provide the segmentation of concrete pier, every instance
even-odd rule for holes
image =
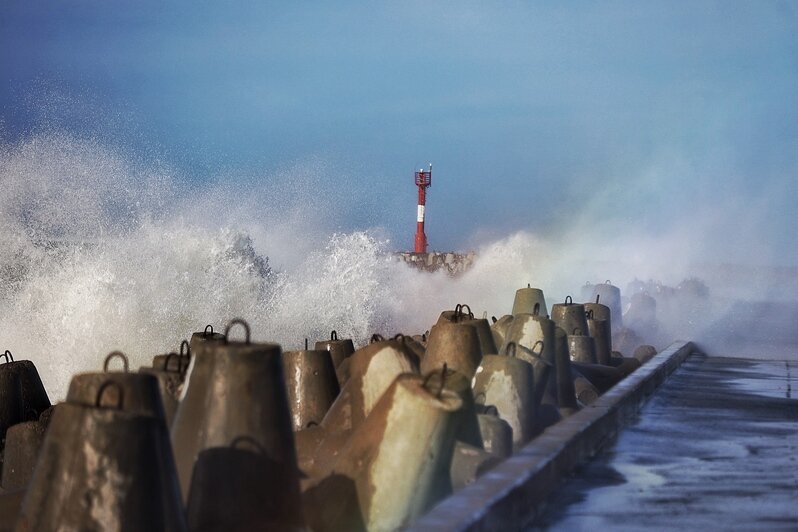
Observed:
[[[798,362],[770,361],[712,357],[694,354],[666,382],[643,409],[638,421],[621,432],[617,440],[554,492],[547,502],[548,511],[539,517],[530,530],[798,530]]]

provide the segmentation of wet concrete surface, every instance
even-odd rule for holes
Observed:
[[[798,530],[798,362],[770,361],[715,357],[694,354],[673,374],[644,407],[636,421],[622,431],[615,442],[567,479],[548,499],[547,507],[530,530]]]

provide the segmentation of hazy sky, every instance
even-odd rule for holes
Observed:
[[[343,226],[384,224],[397,243],[411,246],[415,215],[412,168],[434,162],[434,183],[428,199],[430,244],[439,249],[465,247],[478,238],[525,228],[546,231],[572,227],[572,221],[609,230],[630,229],[653,237],[672,230],[676,219],[692,238],[706,243],[708,254],[726,260],[758,262],[746,245],[755,240],[764,260],[798,265],[794,233],[798,208],[798,3],[788,1],[456,2],[132,2],[5,0],[0,8],[0,132],[8,144],[47,128],[100,138],[144,158],[159,159],[197,183],[232,175],[269,184],[269,175],[281,168],[314,166],[329,186],[339,182],[356,187],[355,196],[371,196],[368,216],[348,215]],[[689,220],[694,217],[702,222],[691,234]]]

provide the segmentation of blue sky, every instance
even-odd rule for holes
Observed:
[[[747,255],[740,240],[719,230],[748,224],[747,237],[769,242],[770,260],[798,264],[792,227],[798,215],[798,4],[789,1],[581,2],[410,2],[373,4],[364,2],[55,2],[7,0],[0,10],[0,132],[9,144],[48,128],[103,139],[141,157],[165,161],[194,183],[235,175],[267,185],[273,170],[321,160],[328,186],[334,187],[338,175],[362,189],[355,194],[384,194],[384,210],[344,217],[343,228],[383,224],[395,239],[411,242],[415,211],[412,169],[433,161],[435,181],[430,196],[430,241],[436,248],[463,248],[479,238],[521,229],[556,231],[578,220],[613,231],[630,227],[653,236],[671,229],[671,219],[717,208],[716,222],[702,238],[719,242],[714,249],[725,259],[740,261]]]

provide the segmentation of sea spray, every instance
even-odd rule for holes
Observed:
[[[362,344],[373,334],[422,333],[432,325],[440,311],[465,302],[478,314],[501,315],[510,312],[514,290],[528,283],[543,288],[552,303],[577,292],[584,281],[601,282],[607,277],[623,288],[633,277],[657,276],[675,285],[686,275],[686,259],[674,264],[666,258],[679,255],[680,230],[653,240],[618,234],[602,237],[583,228],[548,236],[525,230],[476,246],[477,260],[472,269],[455,279],[442,272],[428,274],[405,266],[391,257],[394,246],[377,223],[363,230],[336,231],[337,220],[348,215],[346,201],[319,192],[320,179],[301,165],[294,175],[275,178],[282,188],[294,185],[297,195],[280,194],[269,185],[233,183],[189,184],[155,161],[141,162],[94,139],[78,139],[63,133],[38,134],[15,144],[0,145],[0,347],[35,361],[54,400],[62,397],[73,372],[98,369],[105,354],[118,348],[130,355],[132,367],[149,363],[153,355],[176,349],[182,339],[211,323],[218,329],[235,316],[250,321],[255,339],[280,342],[286,349],[299,348],[305,340],[327,338],[332,328]],[[674,320],[678,327],[660,327],[670,342],[678,333],[692,339],[734,303],[725,300],[693,320]]]

